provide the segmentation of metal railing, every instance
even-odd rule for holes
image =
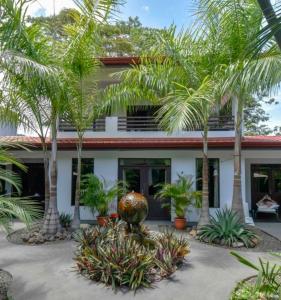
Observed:
[[[92,126],[87,128],[86,131],[93,131],[100,132],[105,131],[105,118],[100,118],[95,121]],[[59,131],[67,132],[71,132],[76,131],[75,127],[69,122],[63,119],[60,119],[59,126]]]
[[[118,117],[118,131],[164,131],[160,126],[159,121],[155,117],[151,116],[129,116],[127,117]],[[234,116],[219,116],[217,117],[211,117],[209,120],[209,129],[212,131],[227,131],[234,130]],[[202,128],[196,128],[196,130],[202,130]]]

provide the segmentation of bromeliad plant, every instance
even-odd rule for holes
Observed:
[[[194,183],[192,179],[188,176],[182,175],[178,175],[178,179],[175,183],[160,185],[161,189],[155,196],[160,199],[166,201],[161,205],[164,207],[173,208],[177,217],[175,220],[175,225],[177,229],[182,229],[186,226],[186,221],[185,216],[189,206],[193,206],[197,208],[201,208],[202,198],[202,192],[194,190]],[[171,199],[171,201],[167,203],[167,199]]]
[[[134,235],[127,235],[124,222],[109,222],[107,227],[95,227],[82,230],[76,234],[75,238],[78,243],[75,260],[77,266],[78,272],[92,280],[105,283],[107,285],[111,285],[114,290],[120,286],[126,286],[135,291],[138,287],[149,287],[156,280],[160,278],[167,277],[176,271],[177,267],[182,263],[185,257],[189,252],[189,243],[183,238],[178,238],[172,233],[167,232],[160,234],[153,238],[155,242],[153,248],[151,243],[148,245],[139,240],[134,238]],[[152,239],[148,232],[146,232],[147,238]]]
[[[266,299],[281,299],[281,264],[277,263],[273,264],[268,261],[264,261],[259,257],[259,263],[255,264],[250,261],[236,252],[230,252],[239,262],[252,269],[258,272],[255,282],[245,280],[240,282],[235,289],[232,294],[231,300]],[[281,253],[274,253],[275,256],[281,258]]]
[[[239,217],[236,213],[229,209],[225,209],[221,211],[218,210],[215,217],[210,217],[210,224],[202,226],[198,231],[198,236],[200,240],[211,243],[215,243],[232,247],[236,243],[241,242],[247,247],[251,247],[254,245],[253,240],[258,238],[258,236],[244,225],[240,221]]]

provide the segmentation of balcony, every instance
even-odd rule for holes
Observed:
[[[126,117],[118,117],[118,131],[137,132],[162,131],[163,131],[158,121],[155,117],[151,116],[128,116]],[[234,130],[234,116],[219,116],[217,117],[211,117],[209,120],[209,127],[210,131],[230,131]],[[198,131],[202,130],[202,128],[195,129]],[[188,129],[184,131],[189,131]]]
[[[95,121],[92,126],[86,129],[86,131],[103,132],[105,131],[106,126],[106,122],[105,118],[100,118]],[[64,132],[75,132],[76,130],[74,126],[69,122],[63,119],[60,119],[59,126],[59,131]]]

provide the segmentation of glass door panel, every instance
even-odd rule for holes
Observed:
[[[128,190],[129,192],[133,191],[135,192],[142,193],[143,192],[141,188],[141,169],[139,168],[123,168],[122,173],[122,180],[126,182],[128,186]]]
[[[169,209],[165,208],[162,208],[162,204],[165,202],[159,200],[155,198],[156,193],[160,190],[162,184],[169,182],[169,169],[165,167],[147,167],[146,172],[147,183],[146,188],[147,186],[147,195],[149,206],[149,213],[148,218],[152,220],[170,220],[170,213]],[[167,199],[166,201],[168,202],[171,200]]]
[[[252,167],[252,209],[256,209],[256,203],[260,200],[266,195],[270,195],[272,186],[271,183],[271,171],[272,171],[271,167],[266,166],[262,165],[255,165],[253,166]]]

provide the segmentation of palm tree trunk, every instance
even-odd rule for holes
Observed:
[[[48,210],[49,204],[50,191],[49,174],[49,160],[47,151],[47,147],[45,139],[43,139],[42,142],[43,155],[44,167],[44,173],[45,191],[45,203],[44,214],[46,215]]]
[[[80,134],[78,138],[77,153],[77,172],[76,183],[75,198],[74,217],[73,215],[72,227],[73,229],[77,229],[80,228],[80,200],[81,180],[81,164],[82,144],[82,140],[83,138]]]
[[[48,211],[46,215],[44,220],[43,231],[50,234],[54,234],[60,230],[61,228],[59,218],[59,213],[57,207],[57,132],[59,120],[57,116],[53,125],[52,123],[52,145],[50,169],[50,197]]]
[[[270,0],[258,0],[258,3],[262,11],[265,18],[266,18],[267,22],[269,25],[277,43],[280,49],[281,49],[281,30],[279,25],[280,25]]]
[[[242,129],[242,123],[243,105],[241,100],[237,99],[237,104],[238,106],[236,111],[235,132],[234,158],[234,173],[233,188],[232,209],[235,213],[236,212],[239,217],[241,222],[245,223],[245,217],[244,213],[243,204],[241,184],[241,151]]]
[[[198,228],[209,223],[209,186],[208,188],[209,175],[208,168],[209,170],[208,163],[208,126],[206,125],[204,126],[203,143],[203,155],[202,176],[202,205],[200,217],[198,224]]]

